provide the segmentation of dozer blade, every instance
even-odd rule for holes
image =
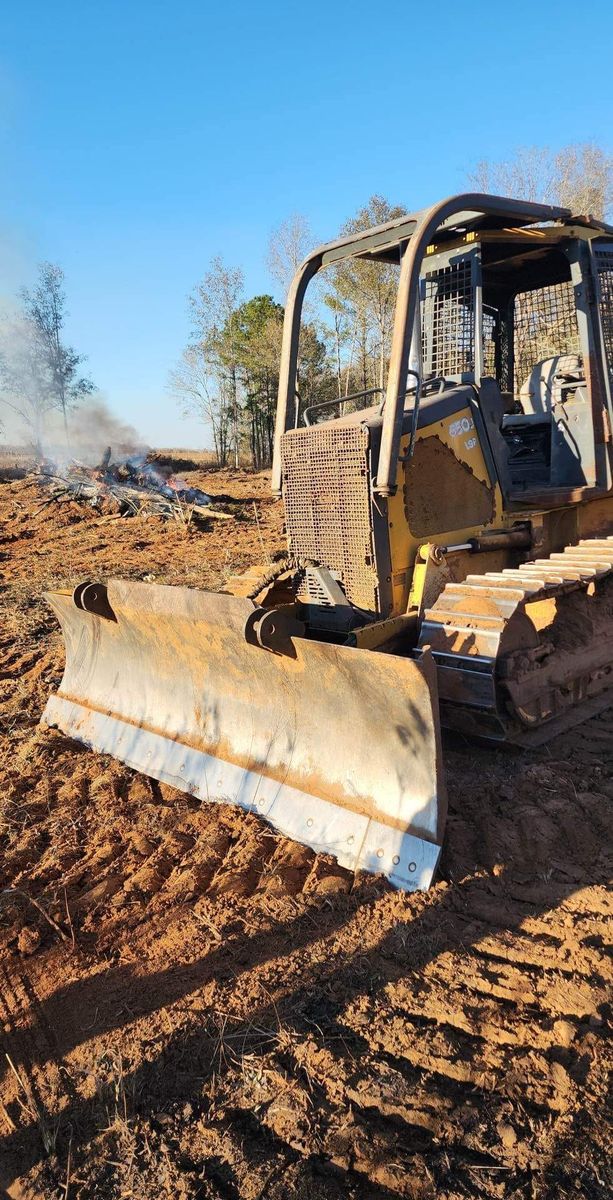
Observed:
[[[346,868],[384,874],[398,887],[409,890],[429,887],[439,857],[446,807],[442,773],[435,668],[428,651],[420,661],[293,637],[289,654],[274,653],[245,641],[245,625],[255,608],[250,600],[224,594],[114,580],[107,585],[80,585],[73,594],[53,591],[45,595],[61,622],[66,646],[66,667],[60,689],[48,699],[42,722],[138,770],[205,800],[228,801],[260,815],[283,834],[321,852],[330,853]]]

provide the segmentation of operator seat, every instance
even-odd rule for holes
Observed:
[[[562,401],[570,386],[586,382],[582,358],[577,353],[557,355],[535,364],[520,390],[519,397],[524,414],[548,417],[554,407]]]

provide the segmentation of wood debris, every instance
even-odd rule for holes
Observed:
[[[231,520],[233,515],[216,507],[208,494],[164,470],[143,455],[134,456],[113,464],[111,460],[111,448],[107,448],[99,465],[91,467],[74,460],[61,468],[52,463],[45,463],[37,469],[38,477],[48,495],[36,512],[39,513],[52,502],[70,498],[100,511],[106,520],[139,515],[174,519],[184,524],[211,520]]]

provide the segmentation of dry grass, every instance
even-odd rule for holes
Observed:
[[[7,1053],[5,1059],[17,1085],[16,1103],[24,1116],[37,1125],[44,1148],[47,1155],[55,1153],[61,1118],[58,1116],[53,1123],[38,1100],[32,1080],[24,1066],[17,1067]]]

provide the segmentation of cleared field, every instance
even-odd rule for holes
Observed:
[[[613,711],[604,714],[538,752],[494,752],[456,740],[444,746],[451,806],[441,877],[429,894],[402,895],[370,877],[353,877],[328,860],[273,834],[255,818],[195,801],[37,725],[48,693],[62,675],[62,648],[58,627],[40,596],[45,587],[116,574],[214,589],[232,572],[284,547],[280,508],[270,500],[266,475],[213,470],[190,452],[174,451],[180,472],[213,496],[230,497],[235,520],[203,529],[139,517],[112,520],[71,499],[46,504],[33,479],[0,482],[0,887],[4,889],[0,911],[0,1185],[10,1197],[201,1197],[207,1200],[382,1200],[393,1197],[602,1197],[610,1186],[605,1113],[607,1000],[611,989],[606,954],[613,752]]]

